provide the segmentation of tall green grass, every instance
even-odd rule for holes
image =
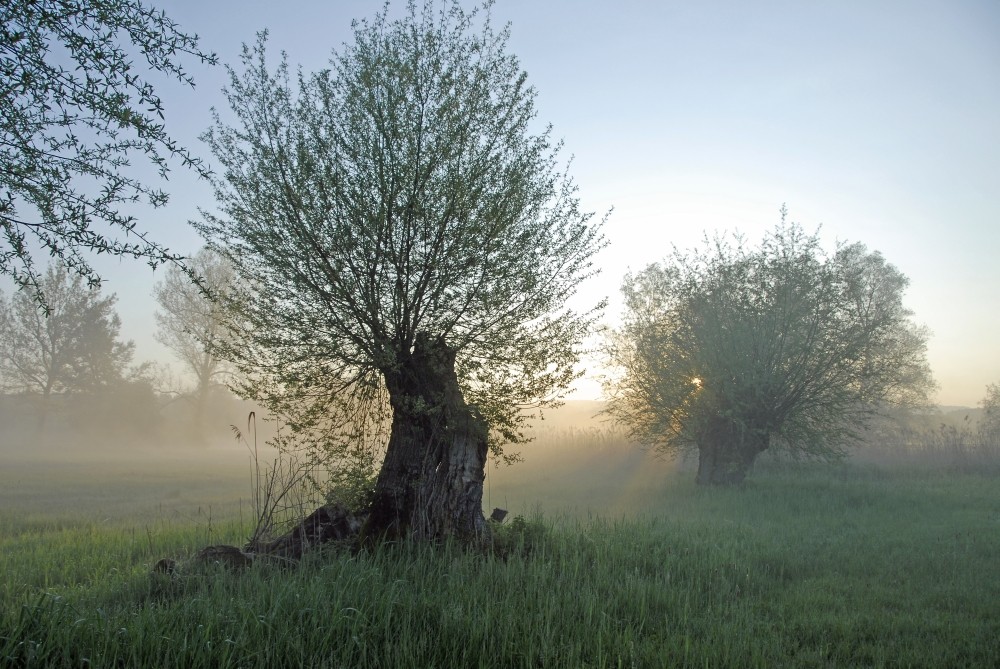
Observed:
[[[126,523],[23,521],[2,513],[0,664],[10,666],[325,667],[1000,667],[1000,487],[992,477],[931,471],[896,473],[870,467],[816,467],[784,465],[759,470],[750,484],[738,489],[699,489],[686,472],[663,475],[655,484],[632,491],[645,501],[645,511],[601,514],[598,498],[561,516],[522,514],[501,528],[495,554],[470,553],[455,546],[397,546],[370,553],[318,551],[293,570],[261,565],[241,574],[210,566],[186,568],[174,577],[148,572],[156,558],[187,555],[205,543],[238,542],[244,529],[236,517],[194,523],[155,520],[133,531]]]

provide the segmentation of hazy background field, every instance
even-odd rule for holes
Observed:
[[[693,461],[665,461],[627,442],[622,434],[594,416],[598,403],[570,403],[537,427],[537,442],[524,448],[522,463],[489,467],[483,505],[512,511],[499,535],[506,557],[423,548],[355,555],[320,552],[291,571],[256,566],[252,574],[186,571],[176,579],[149,572],[160,557],[186,559],[207,544],[242,544],[252,529],[250,454],[233,438],[230,423],[246,431],[246,406],[234,403],[214,412],[210,435],[193,435],[184,422],[116,424],[116,438],[101,439],[101,425],[68,422],[65,413],[46,422],[44,443],[25,442],[37,430],[30,424],[0,441],[0,666],[301,666],[322,658],[332,666],[538,666],[895,667],[994,666],[1000,659],[1000,562],[1000,499],[998,455],[975,440],[965,413],[929,415],[924,429],[896,433],[896,442],[873,443],[850,462],[827,466],[765,458],[745,485],[726,490],[696,486]]]
[[[252,458],[247,439],[237,440],[233,426],[252,439],[254,425],[258,430],[258,461],[264,467],[278,455],[264,444],[274,426],[260,419],[247,423],[252,406],[225,395],[217,399],[205,430],[193,430],[181,408],[167,407],[159,418],[140,414],[113,420],[109,416],[68,411],[53,413],[40,431],[30,406],[18,406],[11,397],[1,406],[0,455],[0,512],[31,517],[83,517],[107,522],[155,518],[207,522],[209,517],[250,516]],[[484,508],[503,507],[516,514],[540,510],[554,516],[633,516],[656,508],[656,495],[667,485],[694,477],[695,458],[668,459],[629,442],[623,431],[601,415],[602,402],[573,400],[536,423],[532,433],[536,441],[517,449],[524,461],[511,465],[493,462],[487,467]],[[855,450],[852,461],[881,467],[983,472],[1000,470],[998,446],[978,444],[973,436],[979,409],[947,408],[908,428],[871,433],[870,442]],[[757,468],[786,467],[785,459],[766,456]]]
[[[41,441],[32,420],[22,421],[19,429],[9,429],[0,439],[0,511],[43,516],[89,516],[96,519],[148,518],[150,514],[167,518],[195,518],[210,512],[228,516],[250,502],[253,459],[246,440],[237,440],[231,426],[252,437],[254,423],[259,428],[258,455],[261,466],[271,463],[278,454],[263,443],[274,427],[258,419],[247,428],[249,406],[234,401],[216,414],[208,433],[195,436],[184,433],[183,425],[160,425],[160,430],[124,425],[114,432],[83,421],[75,428],[69,424],[73,417],[59,416],[48,421]],[[493,463],[488,466],[484,502],[487,510],[497,506],[521,513],[542,506],[548,511],[619,513],[639,511],[644,505],[643,490],[661,486],[663,475],[679,466],[637,448],[602,418],[596,416],[602,406],[597,402],[572,402],[557,411],[549,412],[534,432],[536,441],[518,449],[524,461],[511,465]]]

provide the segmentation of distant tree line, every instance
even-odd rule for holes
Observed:
[[[71,273],[58,261],[49,266],[38,285],[47,298],[44,311],[29,291],[18,291],[8,298],[0,292],[0,388],[9,395],[32,401],[28,413],[42,431],[52,415],[74,414],[79,422],[94,424],[110,421],[124,425],[128,419],[149,419],[155,415],[149,364],[133,365],[134,343],[120,339],[121,320],[115,310],[116,296],[104,296],[99,289],[88,287],[80,274]],[[9,418],[5,427],[10,428],[13,418]],[[30,417],[21,411],[21,420]]]
[[[783,209],[781,222],[756,248],[741,237],[719,237],[690,252],[676,250],[667,260],[626,278],[622,288],[627,307],[623,326],[611,333],[605,350],[611,366],[621,372],[604,386],[610,399],[609,413],[628,428],[633,439],[671,455],[694,449],[699,457],[698,483],[729,484],[743,481],[759,454],[772,449],[823,459],[842,457],[851,443],[858,443],[869,421],[893,407],[924,408],[934,384],[926,358],[927,330],[915,323],[901,300],[908,280],[880,255],[859,244],[840,245],[833,253],[825,253],[818,237],[787,221]]]
[[[230,394],[224,383],[226,365],[204,350],[221,326],[212,313],[214,302],[201,294],[200,289],[179,267],[171,267],[154,293],[161,302],[158,338],[174,351],[194,381],[193,387],[162,375],[151,362],[135,363],[135,343],[121,339],[121,319],[116,310],[116,295],[104,295],[99,287],[89,286],[82,275],[69,271],[61,261],[54,261],[41,277],[37,287],[46,294],[43,308],[30,291],[20,290],[8,297],[0,290],[0,389],[6,406],[4,428],[30,424],[42,432],[50,422],[64,430],[76,427],[115,433],[126,427],[133,437],[154,442],[168,417],[186,429],[174,432],[177,438],[199,440],[208,428],[204,417],[211,407],[229,403]],[[194,257],[190,264],[202,275],[200,286],[226,284],[226,266],[205,250]],[[171,405],[181,401],[182,410]],[[22,408],[15,412],[13,402]]]

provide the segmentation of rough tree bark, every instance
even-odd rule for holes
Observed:
[[[339,505],[322,506],[285,534],[269,542],[250,543],[242,549],[231,546],[211,546],[198,553],[195,561],[221,563],[241,569],[259,558],[275,558],[296,563],[308,548],[329,542],[359,539],[368,542],[409,538],[431,541],[454,537],[465,543],[489,544],[493,534],[481,508],[487,451],[488,426],[475,409],[465,402],[455,372],[455,352],[442,340],[418,334],[413,349],[385,377],[394,415],[385,460],[377,478],[373,501],[366,513],[356,514]],[[166,558],[156,564],[152,571],[173,574],[178,563]],[[493,522],[501,523],[506,511],[494,510]]]
[[[424,540],[438,540],[453,536],[464,542],[488,541],[491,533],[481,508],[487,451],[487,424],[464,399],[455,373],[455,352],[441,339],[418,334],[412,351],[405,354],[395,367],[383,372],[393,413],[390,437],[384,462],[376,482],[374,497],[362,534],[365,539],[383,538],[392,540],[406,537]]]
[[[696,482],[702,485],[730,485],[742,483],[749,472],[757,456],[769,447],[769,437],[766,432],[751,431],[720,418],[699,440],[699,464]]]

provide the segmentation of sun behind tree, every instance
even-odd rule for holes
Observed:
[[[698,483],[728,484],[742,481],[759,454],[770,449],[823,458],[839,457],[870,418],[890,406],[920,407],[934,386],[926,359],[927,330],[915,324],[901,300],[908,280],[879,254],[859,244],[842,245],[832,254],[824,254],[817,236],[806,234],[799,225],[787,223],[782,209],[782,222],[755,250],[742,238],[719,238],[688,254],[676,250],[668,260],[626,277],[623,287],[626,307],[623,326],[611,334],[606,349],[610,364],[624,373],[606,385],[610,413],[628,428],[631,437],[669,454],[695,447],[699,455]]]

